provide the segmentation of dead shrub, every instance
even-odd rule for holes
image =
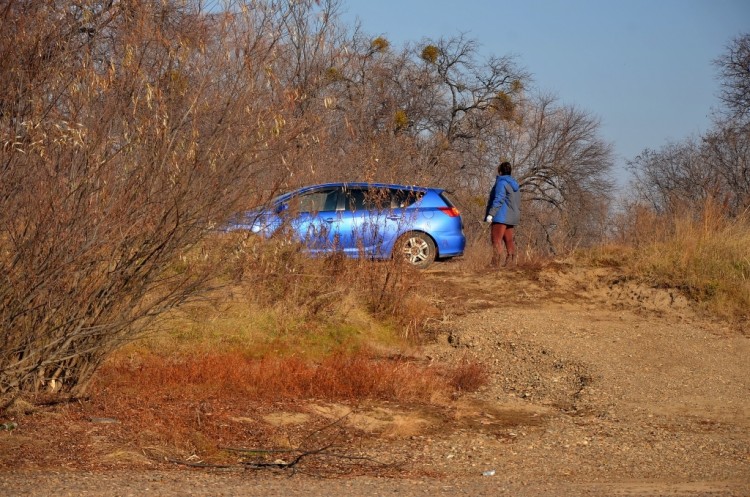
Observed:
[[[214,274],[180,260],[215,223],[220,223],[276,176],[268,166],[295,131],[274,77],[266,71],[274,41],[265,35],[275,16],[251,12],[212,16],[202,15],[200,2],[145,2],[132,9],[120,2],[95,2],[73,7],[61,2],[11,2],[0,12],[0,89],[0,307],[0,398],[43,391],[80,396],[97,367],[109,353],[138,334],[151,319],[201,293]]]
[[[468,358],[464,357],[455,367],[450,370],[448,378],[450,385],[454,388],[455,392],[460,393],[473,392],[486,385],[489,379],[488,371],[482,364]]]

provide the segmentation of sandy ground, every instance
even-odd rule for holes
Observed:
[[[146,450],[123,451],[116,465],[105,469],[7,463],[0,465],[0,495],[324,495],[328,496],[365,495],[670,496],[750,496],[750,339],[729,325],[704,319],[676,292],[633,284],[607,269],[584,269],[559,266],[538,271],[517,270],[468,272],[453,264],[437,265],[428,272],[429,284],[441,290],[428,292],[443,315],[433,322],[434,342],[422,349],[417,360],[438,364],[472,358],[486,365],[491,380],[479,392],[429,406],[309,404],[298,410],[265,413],[263,422],[289,430],[315,420],[331,420],[353,437],[322,454],[339,462],[333,471],[273,469],[197,468],[152,463]],[[0,432],[0,448],[7,456],[24,445],[23,432]],[[87,431],[101,438],[107,424],[96,424]]]

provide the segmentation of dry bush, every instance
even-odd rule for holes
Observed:
[[[460,261],[461,266],[471,271],[485,272],[495,270],[492,265],[494,250],[491,244],[490,235],[490,227],[489,223],[483,223],[483,228],[474,231],[472,235],[467,234],[467,243],[464,254]],[[526,270],[533,270],[538,269],[548,264],[554,259],[555,255],[550,253],[545,246],[541,247],[528,237],[529,228],[523,225],[516,227],[515,239],[517,250],[517,261],[516,268]]]
[[[0,275],[0,398],[43,390],[76,395],[84,391],[88,380],[106,355],[137,334],[149,320],[195,295],[212,275],[178,263],[179,257],[197,243],[213,223],[221,222],[275,177],[269,162],[294,126],[285,117],[285,96],[267,65],[272,59],[274,13],[260,9],[232,15],[201,16],[199,2],[137,2],[137,8],[122,2],[85,2],[71,7],[64,3],[19,1],[8,4],[0,12],[0,62]]]
[[[473,392],[486,385],[489,378],[489,374],[486,367],[482,364],[468,358],[464,357],[450,372],[449,380],[452,387],[458,392]]]
[[[489,267],[493,257],[494,249],[491,244],[489,223],[477,223],[473,226],[471,222],[464,221],[465,225],[469,224],[464,230],[466,237],[466,246],[461,262],[463,266],[471,270],[483,270]]]

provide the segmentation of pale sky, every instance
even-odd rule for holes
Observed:
[[[556,94],[563,103],[573,105],[601,119],[601,137],[614,144],[617,156],[615,176],[622,182],[625,161],[633,158],[645,148],[659,148],[670,140],[677,141],[705,131],[711,127],[711,111],[719,105],[717,73],[711,61],[720,56],[731,39],[750,30],[750,0],[451,0],[343,0],[344,20],[351,23],[358,18],[365,33],[384,36],[395,46],[425,38],[449,37],[462,33],[478,42],[484,55],[516,55],[517,63],[533,74],[536,89]]]

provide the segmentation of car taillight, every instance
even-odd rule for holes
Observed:
[[[439,210],[450,217],[458,217],[461,215],[460,214],[459,210],[455,207],[440,207]]]

